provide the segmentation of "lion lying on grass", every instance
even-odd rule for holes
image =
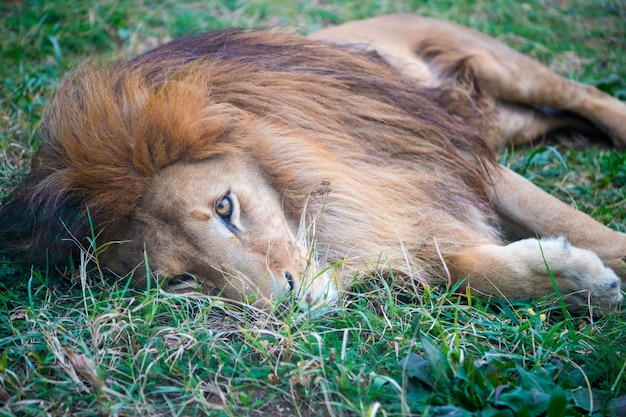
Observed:
[[[476,295],[521,299],[554,293],[551,274],[571,305],[621,303],[620,280],[626,279],[626,235],[613,231],[540,190],[522,177],[495,163],[493,148],[528,142],[557,127],[599,128],[620,148],[626,145],[626,105],[592,87],[569,81],[485,35],[447,22],[410,15],[398,15],[353,22],[304,37],[273,32],[227,30],[176,40],[118,66],[86,63],[64,81],[40,128],[45,142],[33,159],[31,172],[1,206],[1,231],[5,242],[29,260],[62,265],[92,233],[98,237],[100,266],[141,286],[148,275],[173,290],[198,283],[205,291],[215,290],[232,299],[256,300],[265,307],[292,296],[302,308],[334,303],[342,289],[360,275],[374,272],[399,274],[424,285],[460,281]],[[569,110],[569,116],[554,116],[540,108]],[[506,244],[502,236],[518,239]]]

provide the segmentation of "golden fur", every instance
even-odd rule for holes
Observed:
[[[546,236],[565,236],[585,250],[572,246],[564,239],[526,239],[506,245],[501,236],[502,227],[528,235],[551,227],[534,218],[519,220],[525,201],[518,201],[509,212],[508,189],[528,187],[524,180],[496,165],[491,148],[514,139],[517,130],[503,125],[501,115],[508,110],[466,55],[446,54],[425,40],[438,70],[430,81],[407,69],[407,59],[417,63],[416,55],[401,55],[374,43],[344,47],[274,32],[222,31],[175,41],[121,65],[85,63],[62,84],[41,126],[44,144],[33,159],[32,171],[2,206],[1,232],[7,242],[31,255],[31,260],[61,264],[93,230],[99,243],[115,242],[100,253],[100,263],[118,275],[133,273],[137,286],[145,282],[144,251],[155,277],[174,288],[192,279],[231,298],[260,298],[271,304],[286,294],[295,294],[303,306],[331,302],[337,297],[333,273],[339,277],[339,289],[359,273],[392,271],[426,285],[465,279],[477,293],[527,298],[553,291],[542,260],[539,242],[563,292],[576,293],[573,303],[584,303],[589,293],[602,304],[620,303],[619,278],[602,263],[614,266],[626,252],[626,239],[532,188],[528,191],[543,205],[571,214],[574,224],[592,222],[593,236],[610,239],[617,252],[606,251],[589,235],[577,240],[573,229],[554,227]],[[321,32],[317,37],[353,43],[352,29],[337,34]],[[604,129],[618,140],[619,133]]]

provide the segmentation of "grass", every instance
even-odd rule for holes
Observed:
[[[236,307],[213,298],[169,294],[154,288],[140,290],[120,285],[113,288],[87,264],[73,282],[61,280],[51,271],[26,270],[7,257],[0,259],[0,415],[251,415],[338,416],[445,415],[549,415],[625,414],[626,393],[626,330],[624,313],[615,312],[598,319],[564,315],[553,297],[526,303],[462,299],[450,288],[423,292],[417,297],[401,293],[397,284],[373,277],[349,293],[336,310],[323,317],[269,316],[245,306]],[[41,141],[35,132],[44,108],[62,76],[85,57],[104,54],[127,57],[149,49],[160,40],[227,26],[283,26],[286,30],[308,32],[328,24],[390,12],[414,12],[451,19],[489,33],[568,76],[594,85],[626,100],[626,9],[620,1],[570,0],[565,2],[496,0],[475,2],[350,0],[306,1],[200,1],[27,0],[0,3],[0,196],[7,194],[27,170],[29,158]],[[500,159],[553,194],[616,229],[626,232],[626,153],[608,149],[544,144],[537,148],[506,150]]]

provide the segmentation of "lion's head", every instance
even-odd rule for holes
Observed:
[[[274,302],[290,292],[301,298],[303,305],[333,301],[337,292],[327,266],[341,264],[341,276],[349,277],[361,268],[391,268],[413,274],[440,268],[425,263],[423,259],[437,259],[438,249],[431,238],[439,220],[449,223],[451,251],[457,235],[484,218],[475,214],[485,207],[482,163],[490,152],[469,121],[485,119],[469,99],[464,108],[463,123],[445,106],[454,90],[420,88],[376,57],[280,33],[225,31],[175,41],[121,65],[85,63],[62,84],[41,127],[44,143],[33,160],[32,172],[3,204],[0,230],[4,238],[39,260],[59,265],[91,234],[100,245],[100,264],[121,276],[131,273],[137,285],[150,275],[168,284],[192,279],[231,298],[260,299]],[[449,215],[437,209],[449,206]]]
[[[151,179],[151,185],[141,197],[131,215],[128,229],[124,235],[127,242],[111,246],[102,253],[101,261],[114,271],[136,270],[136,281],[143,275],[144,266],[136,264],[142,260],[144,249],[149,253],[150,268],[155,276],[165,278],[170,290],[198,282],[203,288],[215,289],[229,299],[245,299],[271,305],[292,295],[302,301],[302,307],[334,302],[337,292],[327,273],[320,272],[312,255],[297,239],[293,231],[298,229],[297,220],[284,215],[283,199],[254,161],[239,153],[228,153],[193,163],[176,163],[165,168]]]

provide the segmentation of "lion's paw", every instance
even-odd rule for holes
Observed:
[[[541,248],[545,260],[551,272],[556,279],[561,291],[568,301],[578,305],[585,305],[590,303],[596,305],[606,305],[611,306],[620,304],[623,300],[620,288],[621,281],[614,271],[604,265],[602,261],[594,252],[572,246],[565,238],[540,239]]]

